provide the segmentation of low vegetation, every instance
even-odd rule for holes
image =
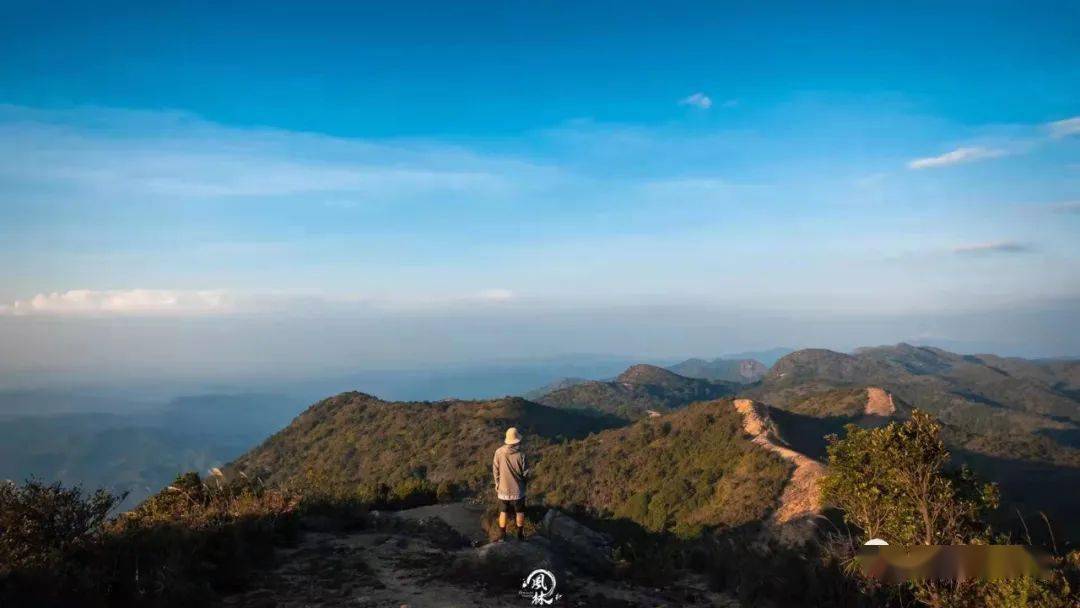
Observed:
[[[630,367],[611,382],[590,381],[555,390],[539,398],[539,402],[553,407],[578,409],[598,411],[628,420],[634,420],[648,416],[650,411],[662,413],[680,408],[694,402],[712,400],[733,395],[739,385],[731,382],[715,381],[686,377],[658,367],[647,365],[636,365]]]
[[[0,605],[68,606],[141,605],[189,606],[206,602],[220,592],[242,587],[253,569],[266,564],[276,543],[288,542],[295,533],[296,513],[300,498],[241,477],[229,483],[217,475],[203,481],[196,473],[187,473],[133,511],[112,518],[110,514],[121,498],[99,491],[88,495],[78,489],[30,481],[20,486],[10,483],[0,485]]]
[[[294,488],[308,495],[316,494],[374,504],[431,501],[439,496],[461,492],[477,493],[488,489],[492,454],[507,427],[516,426],[524,433],[526,450],[535,455],[544,447],[624,424],[619,420],[593,414],[550,408],[518,398],[507,398],[488,401],[460,401],[391,403],[360,393],[346,393],[318,402],[298,417],[292,424],[232,464],[230,470],[265,479],[270,484]]]
[[[693,538],[708,528],[730,528],[761,520],[774,506],[791,469],[783,459],[752,444],[744,435],[741,417],[729,400],[699,403],[671,415],[643,420],[627,428],[607,431],[582,440],[552,447],[543,453],[529,492],[544,503],[576,510],[586,509],[599,516],[627,519],[652,532],[671,532],[682,538]]]

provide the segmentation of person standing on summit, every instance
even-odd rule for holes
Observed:
[[[515,426],[506,430],[504,444],[495,451],[492,469],[497,496],[500,502],[500,511],[498,521],[501,533],[499,541],[505,540],[508,512],[514,512],[518,540],[524,540],[524,530],[525,516],[524,511],[526,480],[529,473],[524,453],[520,448],[521,436]]]

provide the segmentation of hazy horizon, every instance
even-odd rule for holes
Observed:
[[[361,374],[428,373],[436,375],[504,367],[521,369],[581,365],[596,361],[639,362],[669,364],[692,357],[711,358],[778,348],[825,348],[845,352],[864,347],[908,343],[931,346],[965,354],[992,354],[1030,358],[1073,358],[1080,352],[1080,337],[1060,329],[1080,322],[1080,302],[1065,302],[1054,308],[974,314],[893,316],[771,315],[752,312],[733,314],[712,310],[608,309],[602,315],[592,311],[564,311],[560,316],[535,316],[530,310],[500,310],[498,314],[462,312],[455,316],[371,317],[346,316],[295,318],[263,316],[172,318],[64,318],[0,319],[0,333],[11,337],[0,344],[0,389],[33,389],[55,387],[150,388],[160,384],[179,387],[168,395],[183,393],[182,387],[227,387],[231,390],[247,390]]]

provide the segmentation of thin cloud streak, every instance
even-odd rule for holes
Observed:
[[[1033,251],[1032,247],[1026,244],[1012,241],[1000,241],[998,242],[991,242],[961,245],[953,248],[953,253],[962,255],[975,254],[992,254],[996,253],[1007,254],[1029,253]]]
[[[1059,138],[1080,134],[1080,116],[1047,123],[1047,127],[1052,138]]]
[[[988,148],[977,146],[958,148],[938,156],[914,159],[907,164],[908,168],[915,170],[944,167],[954,165],[1001,157],[1007,154],[1006,150]]]
[[[505,304],[517,300],[517,293],[506,288],[488,288],[473,293],[455,294],[372,296],[345,294],[290,292],[257,292],[219,289],[205,290],[161,289],[134,288],[115,290],[76,289],[57,292],[41,293],[0,306],[0,316],[27,317],[57,316],[70,317],[118,317],[141,316],[178,317],[271,313],[350,312],[369,310],[396,312],[431,309],[445,309],[481,304]]]
[[[357,199],[384,202],[463,193],[487,200],[514,194],[523,180],[539,181],[547,170],[522,161],[483,156],[455,146],[421,142],[358,141],[313,134],[225,127],[187,116],[161,114],[155,123],[153,114],[138,112],[108,111],[85,110],[73,113],[82,121],[73,121],[71,116],[0,105],[0,181],[68,188],[85,198],[211,199],[316,195],[349,195]]]
[[[75,289],[62,292],[40,293],[28,299],[14,301],[9,305],[0,305],[0,314],[17,316],[58,315],[125,315],[192,314],[228,312],[234,303],[226,292],[219,290],[205,290],[193,291],[150,289],[104,290]]]

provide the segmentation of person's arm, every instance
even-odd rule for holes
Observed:
[[[494,484],[497,491],[499,484],[499,476],[500,470],[498,459],[498,453],[497,450],[495,456],[493,457],[492,472],[494,480]]]
[[[531,472],[528,466],[526,456],[524,452],[521,453],[522,471],[522,478],[527,479]]]

